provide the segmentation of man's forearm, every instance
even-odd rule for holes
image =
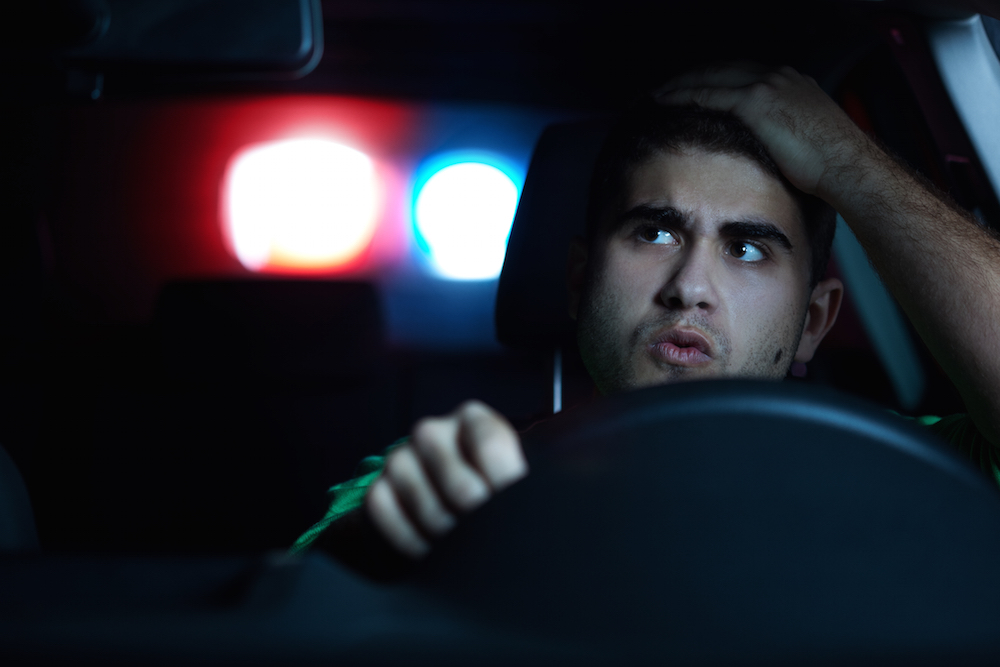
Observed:
[[[858,140],[839,167],[828,169],[815,192],[838,210],[854,232],[887,286],[891,290],[929,348],[958,388],[977,427],[993,444],[1000,444],[1000,242],[967,213],[935,191],[932,185],[887,155],[866,136]]]

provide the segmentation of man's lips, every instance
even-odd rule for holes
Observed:
[[[650,351],[654,358],[673,365],[690,366],[700,366],[712,362],[712,348],[707,338],[698,331],[687,329],[671,329],[656,336],[650,346]]]

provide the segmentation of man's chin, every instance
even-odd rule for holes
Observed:
[[[715,364],[708,364],[700,366],[687,366],[656,364],[654,368],[643,369],[643,373],[638,373],[633,377],[634,381],[629,388],[633,389],[677,383],[719,379],[737,379],[779,381],[784,380],[784,375],[734,371],[728,371]]]
[[[718,367],[711,364],[707,364],[699,366],[685,366],[658,364],[653,368],[646,369],[641,373],[637,373],[634,377],[634,381],[629,388],[634,389],[678,383],[715,379],[727,377]]]

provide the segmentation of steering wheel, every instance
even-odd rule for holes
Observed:
[[[580,655],[648,659],[749,661],[782,659],[892,656],[921,659],[959,649],[965,657],[987,656],[1000,639],[1000,496],[985,477],[934,435],[889,413],[832,391],[800,384],[726,380],[657,387],[608,398],[572,413],[558,416],[524,435],[532,473],[472,516],[436,549],[414,585],[429,595],[491,625],[582,650]]]
[[[524,435],[532,474],[465,519],[409,580],[388,587],[365,580],[316,552],[303,558],[156,559],[37,556],[0,562],[0,654],[32,664],[170,664],[211,661],[232,664],[358,664],[385,665],[636,664],[858,662],[993,664],[1000,647],[1000,493],[971,465],[923,430],[887,413],[831,391],[788,383],[718,381],[660,387],[612,397],[555,418]]]

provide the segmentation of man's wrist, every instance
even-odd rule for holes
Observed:
[[[817,184],[814,194],[825,201],[842,214],[860,205],[867,205],[872,197],[884,196],[886,183],[899,176],[893,172],[901,169],[878,145],[875,141],[858,129],[855,138],[850,141],[839,142],[837,149],[831,156]]]

